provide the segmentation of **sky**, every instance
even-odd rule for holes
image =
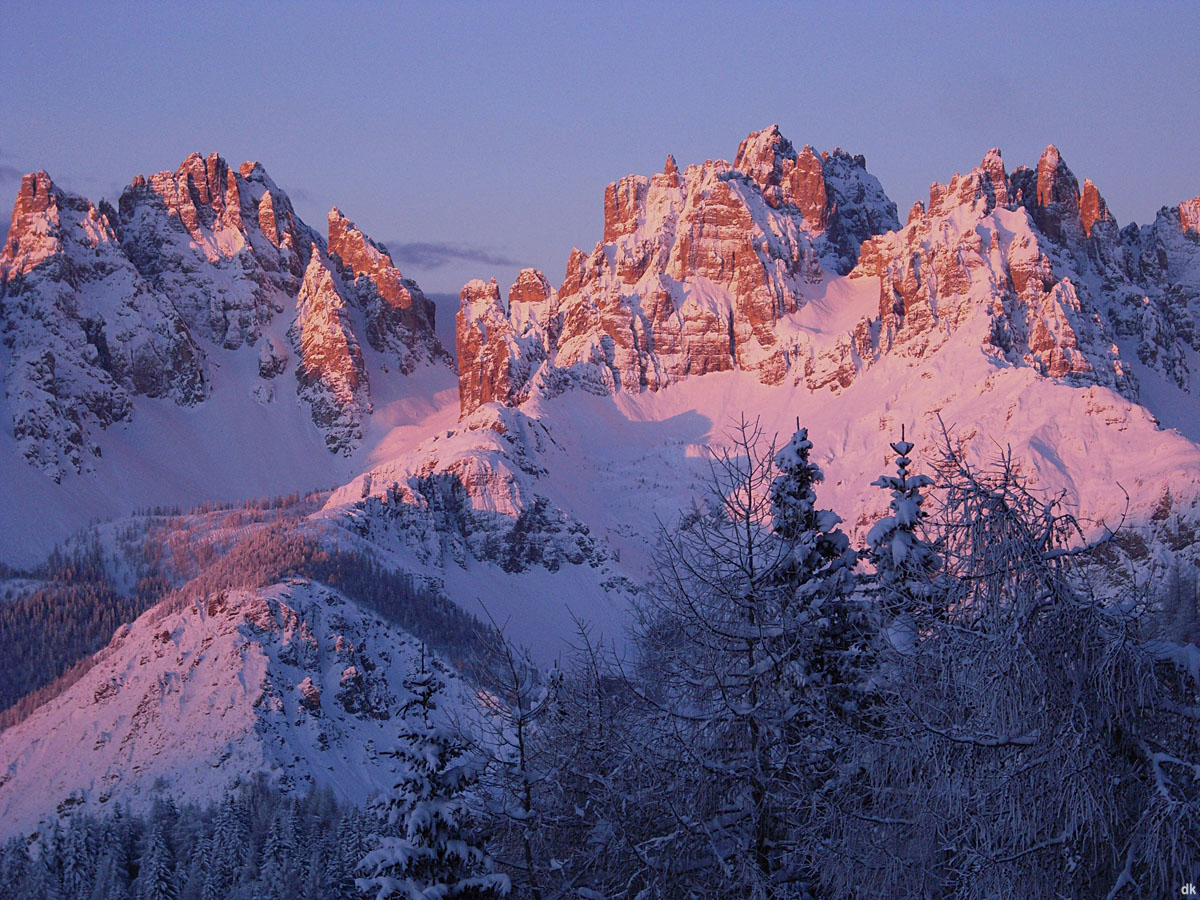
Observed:
[[[321,230],[333,204],[391,250],[399,266],[429,293],[457,293],[467,279],[496,277],[505,290],[522,266],[539,267],[557,285],[572,246],[590,249],[602,234],[604,186],[629,173],[652,174],[672,152],[680,165],[733,156],[746,134],[776,122],[794,144],[862,153],[903,216],[930,184],[975,166],[991,146],[1001,147],[1007,167],[1035,164],[1044,146],[1055,143],[1076,175],[1096,182],[1119,224],[1150,221],[1159,207],[1200,195],[1200,11],[1191,3],[975,3],[917,4],[853,3],[433,3],[31,3],[0,0],[0,196],[7,207],[23,172],[42,168],[69,190],[113,201],[134,175],[175,168],[189,152],[217,152],[234,164],[257,158],[305,219]]]

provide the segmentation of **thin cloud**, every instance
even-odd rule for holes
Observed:
[[[497,266],[519,266],[519,262],[508,257],[490,252],[484,249],[465,245],[445,242],[389,242],[386,246],[393,260],[399,264],[406,264],[425,269],[433,269],[457,262],[466,262]]]
[[[15,166],[4,164],[0,164],[0,182],[19,181],[22,177],[24,172]]]

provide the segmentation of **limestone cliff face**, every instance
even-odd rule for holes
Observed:
[[[461,406],[464,416],[488,399],[516,402],[538,383],[555,390],[570,382],[598,392],[656,390],[680,378],[736,368],[753,370],[765,383],[781,382],[794,363],[775,326],[802,306],[806,287],[853,266],[862,240],[897,224],[894,207],[860,158],[839,151],[819,155],[807,146],[799,152],[773,127],[751,134],[740,146],[733,162],[709,161],[680,171],[673,157],[653,177],[630,175],[605,189],[603,239],[589,255],[575,249],[570,256],[564,281],[556,293],[534,269],[522,274],[506,305],[498,290],[473,283],[465,288],[458,323]]]
[[[335,207],[328,216],[328,251],[357,307],[362,311],[366,323],[365,338],[374,350],[395,356],[399,370],[408,374],[420,362],[446,357],[434,334],[435,307],[414,281],[403,276],[384,247],[371,240]]]
[[[735,369],[751,370],[764,383],[794,382],[815,390],[841,390],[886,354],[914,361],[927,359],[951,341],[973,343],[1002,364],[1033,367],[1043,377],[1110,386],[1135,399],[1138,382],[1124,352],[1185,388],[1191,385],[1186,354],[1200,347],[1200,237],[1200,199],[1163,210],[1152,227],[1120,231],[1096,185],[1076,178],[1055,146],[1048,147],[1035,167],[1007,171],[999,150],[990,150],[976,169],[930,188],[929,202],[914,205],[903,228],[860,157],[795,148],[773,127],[748,136],[731,163],[709,161],[681,172],[672,157],[654,177],[628,176],[605,190],[604,240],[589,254],[574,250],[557,293],[533,269],[523,273],[506,302],[495,283],[467,285],[458,321],[461,414],[493,400],[514,406],[538,390],[554,392],[572,384],[597,392],[656,390],[682,378]],[[874,279],[879,302],[831,336],[807,326],[806,304],[843,282],[851,295]]]
[[[1079,379],[1131,389],[1099,300],[1088,287],[1090,271],[1085,242],[1102,238],[1102,224],[1111,221],[1101,197],[1089,181],[1085,219],[1078,183],[1054,147],[1048,147],[1035,172],[1021,168],[1008,177],[998,150],[989,151],[978,168],[931,188],[928,208],[915,207],[904,229],[869,240],[851,277],[880,279],[879,338],[873,353],[926,358],[969,322],[975,321],[988,352],[996,353],[1016,364],[1030,364],[1049,377]]]
[[[331,451],[346,453],[353,449],[362,437],[362,422],[371,410],[368,378],[361,348],[352,326],[350,310],[339,287],[332,262],[314,245],[310,252],[310,262],[299,291],[296,320],[289,333],[296,348],[299,361],[296,373],[299,394],[311,407],[313,420],[322,431],[327,445]]]
[[[533,374],[547,358],[546,341],[554,335],[541,324],[547,319],[554,293],[540,272],[533,270],[523,270],[509,292],[509,300],[506,305],[494,278],[488,283],[476,280],[463,287],[456,326],[459,372],[460,406],[473,409],[494,400],[513,407],[529,396]]]
[[[231,350],[256,341],[269,320],[293,306],[313,245],[324,242],[295,215],[290,201],[257,163],[245,163],[236,171],[215,153],[205,158],[192,153],[176,171],[135,178],[119,199],[119,229],[123,249],[145,279],[172,303],[196,335]]]

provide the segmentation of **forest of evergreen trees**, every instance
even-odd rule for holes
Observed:
[[[106,645],[119,625],[132,620],[161,598],[165,585],[154,579],[139,582],[134,590],[124,593],[114,588],[98,547],[92,545],[67,557],[56,552],[44,567],[31,574],[36,587],[0,603],[0,660],[4,660],[5,677],[0,680],[0,730],[17,719],[19,710],[9,709],[19,702],[25,714],[43,701],[44,695],[39,691],[83,659]]]
[[[245,786],[222,802],[206,808],[176,806],[164,798],[142,816],[121,808],[101,817],[78,813],[63,825],[46,829],[32,847],[20,837],[9,841],[0,853],[0,900],[250,900],[264,898],[296,900],[355,900],[361,896],[354,886],[357,866],[369,850],[368,835],[379,829],[368,813],[339,804],[330,792],[312,792],[303,796],[285,796],[261,779]]]
[[[395,611],[425,630],[448,626],[476,651],[470,670],[486,689],[478,714],[456,722],[439,703],[438,665],[423,663],[407,682],[412,700],[397,721],[396,755],[408,763],[402,781],[363,811],[342,808],[327,795],[282,796],[260,781],[210,809],[179,811],[163,800],[145,816],[77,817],[4,849],[0,900],[209,898],[494,897],[660,900],[740,897],[756,900],[1073,898],[1169,897],[1200,876],[1200,622],[1195,573],[1177,565],[1142,593],[1102,578],[1111,560],[1111,533],[1091,543],[1055,502],[1028,490],[1008,457],[986,470],[970,467],[947,446],[929,476],[912,474],[912,443],[895,442],[896,471],[876,480],[891,508],[856,549],[815,495],[822,478],[803,428],[780,448],[743,422],[733,448],[715,461],[710,492],[661,534],[654,571],[636,606],[630,649],[616,653],[582,625],[571,657],[547,672],[496,631],[479,635],[435,604],[421,613]],[[303,573],[368,598],[380,572],[299,542],[283,531],[245,546],[226,572]]]

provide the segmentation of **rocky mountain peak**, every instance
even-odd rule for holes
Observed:
[[[1179,210],[1180,226],[1182,231],[1195,233],[1200,232],[1200,196],[1189,200],[1185,201],[1179,205]]]
[[[1010,202],[1008,186],[1008,178],[1000,149],[992,148],[985,155],[978,169],[983,177],[982,181],[986,184],[990,202],[993,208],[1007,206]]]
[[[25,174],[22,178],[14,206],[14,215],[25,215],[45,211],[60,193],[47,172],[42,169],[34,173]]]
[[[778,382],[799,357],[775,334],[778,321],[803,305],[804,286],[822,282],[827,271],[844,272],[853,266],[863,239],[898,225],[894,206],[866,170],[865,159],[840,150],[819,154],[807,145],[798,153],[775,125],[749,135],[740,145],[733,164],[718,159],[681,170],[670,156],[662,172],[652,176],[630,175],[610,184],[604,193],[604,237],[590,254],[574,249],[568,260],[564,280],[556,295],[536,270],[522,271],[505,304],[495,283],[472,282],[463,289],[458,334],[462,415],[468,415],[482,402],[524,397],[539,383],[555,391],[574,381],[595,392],[655,390],[680,378],[736,368],[752,369],[765,381]]]
[[[471,314],[471,311],[481,308],[487,308],[495,304],[502,304],[500,289],[494,276],[486,283],[480,279],[475,279],[466,283],[460,292],[461,308]]]
[[[201,401],[207,394],[202,353],[173,307],[163,305],[124,254],[109,216],[85,198],[59,189],[44,171],[24,176],[15,201],[11,225],[0,259],[0,325],[10,352],[4,378],[14,438],[25,460],[57,482],[66,474],[90,469],[99,452],[98,431],[130,418],[134,396],[167,397],[185,405]]]
[[[783,136],[777,124],[773,124],[767,128],[753,132],[740,143],[733,164],[733,168],[743,173],[762,188],[766,188],[779,185],[784,177],[786,163],[795,161],[797,154],[791,142]]]
[[[734,169],[744,174],[758,186],[768,204],[775,208],[790,206],[799,210],[806,225],[813,231],[824,231],[828,224],[830,206],[822,157],[807,145],[798,154],[790,142],[781,134],[777,125],[751,134],[742,142],[735,157]]]
[[[1111,215],[1104,200],[1099,191],[1090,179],[1085,178],[1080,199],[1080,208],[1081,222],[1085,235],[1090,237],[1094,226],[1098,223],[1111,223],[1115,230],[1115,221]]]
[[[1037,202],[1039,206],[1048,206],[1055,203],[1069,203],[1078,201],[1079,191],[1077,180],[1062,158],[1058,148],[1052,144],[1047,146],[1040,158],[1037,167]]]
[[[1022,198],[1043,233],[1053,241],[1060,243],[1079,239],[1084,231],[1080,215],[1080,194],[1078,181],[1067,165],[1055,145],[1049,145],[1043,153],[1036,168],[1035,196],[1031,198],[1027,184],[1022,191]]]
[[[607,186],[604,201],[604,242],[609,243],[634,232],[639,225],[639,214],[645,203],[650,182],[647,177],[635,175],[631,175]]]
[[[344,280],[354,288],[359,306],[367,317],[367,340],[375,350],[396,352],[400,357],[399,364],[402,371],[408,372],[422,359],[446,355],[435,337],[435,306],[412,280],[404,277],[385,248],[368,237],[335,206],[328,215],[328,252],[339,267]]]
[[[529,268],[521,270],[510,290],[509,295],[510,306],[517,304],[529,306],[536,306],[545,304],[551,297],[554,292],[546,278],[540,270]]]
[[[537,313],[549,317],[554,295],[542,273],[527,268],[520,273],[510,292],[509,302],[505,303],[496,279],[492,278],[487,283],[477,279],[467,283],[462,289],[456,323],[456,338],[459,368],[460,409],[464,415],[493,400],[512,406],[528,397],[533,374],[546,358],[545,335],[537,326]]]
[[[995,147],[986,153],[979,166],[964,174],[955,173],[947,184],[931,183],[928,214],[932,216],[947,215],[959,208],[968,208],[984,215],[999,207],[1007,207],[1011,201],[1010,183],[1000,150]]]
[[[310,247],[310,260],[297,297],[297,317],[289,332],[299,358],[296,375],[300,394],[310,405],[314,421],[324,434],[326,444],[331,451],[346,454],[352,451],[361,439],[364,418],[371,410],[368,377],[361,347],[354,331],[350,309],[339,287],[335,266],[315,243]]]
[[[60,246],[58,238],[60,231],[58,209],[65,196],[44,170],[24,175],[14,203],[9,232],[0,254],[0,275],[7,279],[7,274],[28,270],[55,252]]]
[[[293,304],[309,260],[309,247],[324,241],[298,218],[288,197],[272,181],[260,165],[249,163],[234,171],[216,152],[205,157],[193,152],[174,170],[134,179],[119,198],[120,230],[124,252],[154,288],[167,296],[196,335],[230,349],[254,343],[272,318]]]
[[[29,462],[57,480],[69,473],[91,470],[100,453],[99,430],[132,419],[137,396],[163,397],[184,406],[203,402],[211,393],[213,372],[224,364],[213,352],[245,350],[256,357],[260,380],[236,388],[266,408],[277,398],[277,379],[289,368],[285,332],[293,335],[295,386],[331,451],[350,453],[372,408],[368,380],[371,367],[408,374],[420,363],[451,363],[434,333],[434,304],[396,267],[387,252],[335,209],[329,219],[329,240],[307,227],[259,162],[232,168],[220,155],[192,153],[173,171],[135,177],[121,195],[119,209],[62,191],[44,171],[25,176],[16,195],[12,225],[0,253],[0,328],[10,335],[11,353],[5,377],[15,437]]]

